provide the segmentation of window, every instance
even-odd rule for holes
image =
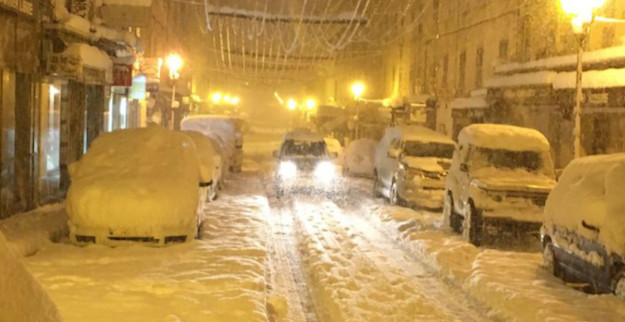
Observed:
[[[482,79],[483,63],[483,59],[484,51],[483,47],[479,47],[477,50],[476,55],[476,64],[475,83],[475,87],[477,88],[481,88],[482,86]]]
[[[499,46],[499,58],[502,59],[507,59],[508,57],[508,40],[506,39],[504,39],[500,41]]]
[[[458,84],[458,92],[460,93],[464,92],[465,82],[466,61],[466,52],[462,52],[460,55],[459,59],[459,63]]]
[[[58,82],[51,83],[42,85],[39,140],[40,151],[39,168],[39,177],[40,203],[45,203],[58,197],[60,192],[60,127],[61,93],[64,87]]]

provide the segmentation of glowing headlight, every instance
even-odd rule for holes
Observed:
[[[284,179],[291,179],[296,177],[297,175],[297,167],[294,162],[286,161],[280,163],[278,171],[280,177]]]
[[[336,170],[335,166],[332,162],[328,161],[323,161],[317,165],[314,174],[316,179],[320,181],[326,182],[330,182],[331,181],[335,178],[336,174]]]

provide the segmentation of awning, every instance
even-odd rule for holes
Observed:
[[[478,97],[464,98],[458,98],[452,101],[450,105],[451,109],[484,109],[489,107],[488,103],[486,102],[485,97],[479,96]]]
[[[625,69],[608,69],[604,70],[596,70],[584,71],[582,78],[582,88],[588,88],[592,89],[603,88],[625,87]],[[558,74],[555,78],[553,84],[553,89],[572,89],[576,88],[576,72],[564,72]]]

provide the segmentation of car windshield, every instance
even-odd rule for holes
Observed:
[[[472,157],[472,166],[476,168],[490,167],[510,169],[524,169],[531,172],[538,171],[542,164],[541,153],[534,151],[514,151],[498,149],[476,148]]]
[[[451,159],[455,148],[455,146],[451,144],[428,142],[410,141],[406,141],[404,148],[404,155],[412,157],[435,157],[440,158]]]
[[[301,141],[288,140],[283,143],[282,150],[282,156],[309,156],[318,157],[327,156],[327,150],[325,142]]]

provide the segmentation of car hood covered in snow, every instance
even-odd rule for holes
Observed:
[[[507,170],[492,168],[484,168],[472,172],[473,182],[479,187],[488,190],[513,191],[521,191],[550,192],[556,184],[555,180],[545,175],[533,172],[529,172],[521,169]]]
[[[422,170],[428,172],[442,173],[448,170],[451,164],[451,160],[433,157],[403,157],[401,161],[409,168],[414,169]]]

